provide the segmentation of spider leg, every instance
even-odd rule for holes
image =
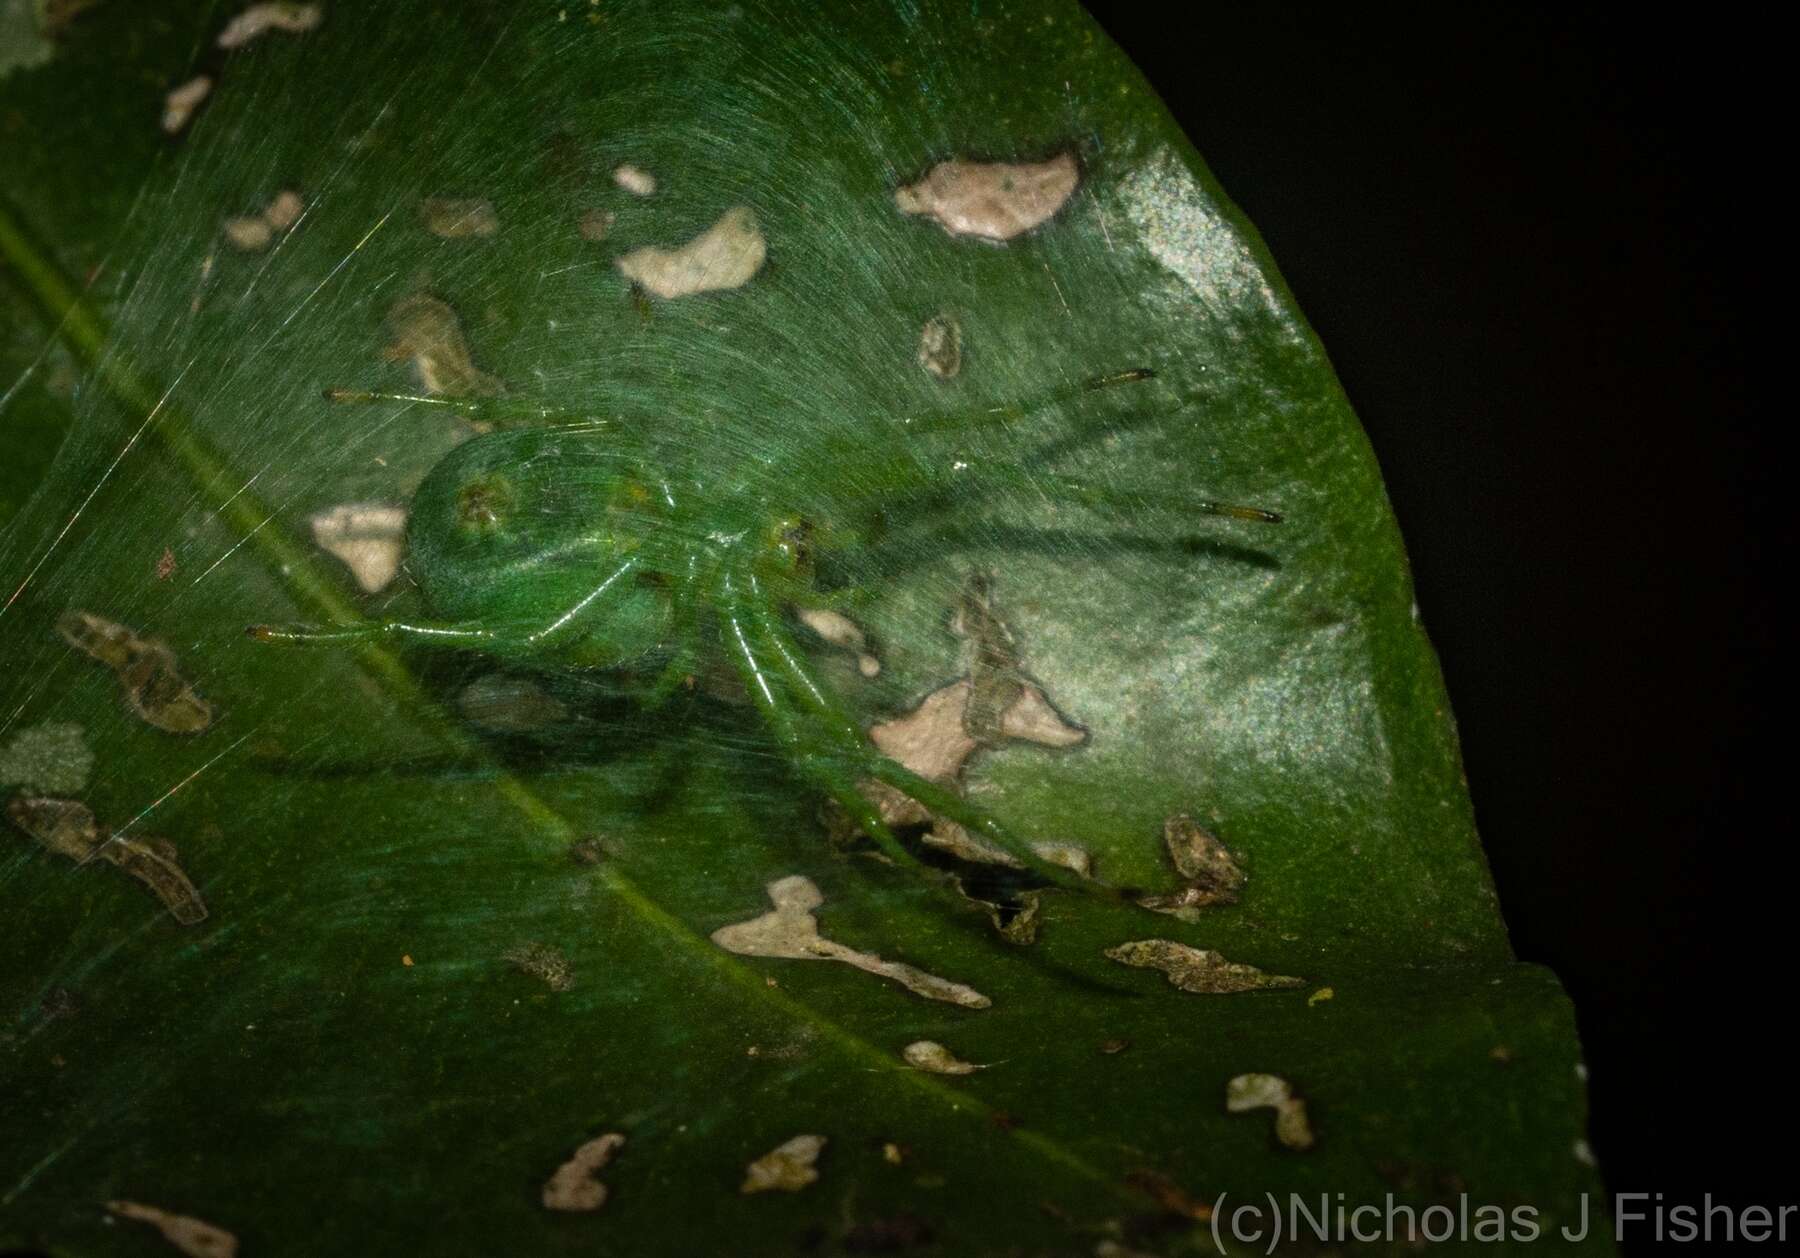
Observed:
[[[397,638],[452,647],[476,647],[492,643],[502,635],[479,622],[416,621],[392,619],[347,626],[315,627],[290,627],[262,624],[249,626],[246,635],[257,641],[285,645],[337,645],[388,638]]]
[[[1137,526],[1146,507],[1192,517],[1208,516],[1259,524],[1282,524],[1283,514],[1258,506],[1222,502],[1186,492],[1182,487],[1129,490],[1097,485],[1076,478],[1033,470],[1034,459],[1018,463],[977,465],[958,472],[943,472],[934,484],[901,490],[881,506],[888,523],[884,534],[867,543],[865,557],[890,572],[897,559],[904,566],[921,554],[934,553],[959,535],[944,509],[957,505],[982,507],[1001,497],[1031,495],[1054,502],[1074,501]],[[1034,535],[1049,539],[1057,535],[1052,530],[1036,530]],[[1160,539],[1166,544],[1180,540],[1166,531]],[[1252,552],[1239,550],[1240,558]]]
[[[896,863],[935,878],[939,875],[905,848],[875,808],[833,764],[835,758],[806,737],[795,717],[793,696],[780,677],[769,669],[752,637],[748,612],[736,595],[733,583],[727,578],[721,581],[721,620],[728,653],[755,704],[794,763],[826,790],[849,814],[886,855]]]
[[[971,428],[1009,424],[1060,404],[1069,402],[1106,388],[1153,379],[1157,373],[1148,367],[1138,367],[1092,378],[1055,389],[1034,398],[972,411],[951,412],[911,417],[901,421],[904,428],[911,433],[927,433],[949,431],[965,431]]]
[[[593,416],[535,404],[516,398],[459,397],[374,390],[332,388],[324,391],[327,400],[337,404],[403,403],[447,410],[490,425],[497,429],[513,429],[535,427],[577,428],[599,430],[614,426],[609,421]]]
[[[931,811],[992,842],[1032,872],[1053,885],[1081,892],[1117,896],[1116,890],[1045,859],[986,810],[966,800],[948,788],[924,778],[874,749],[854,720],[848,716],[812,676],[800,654],[752,575],[748,578],[751,597],[745,602],[751,632],[749,641],[760,648],[802,703],[829,733],[840,751],[863,774],[901,791]]]
[[[317,627],[288,627],[263,624],[249,626],[246,634],[257,641],[288,645],[333,645],[394,637],[424,644],[458,647],[518,646],[551,649],[570,639],[578,639],[609,606],[607,595],[621,588],[640,561],[629,557],[578,601],[547,624],[531,629],[511,624],[502,629],[479,621],[381,620],[352,625]]]
[[[693,587],[698,579],[697,573],[691,569],[684,589],[673,599],[674,617],[668,637],[675,645],[671,657],[659,673],[643,701],[645,707],[653,711],[666,705],[697,668],[699,654],[695,640],[698,600]]]

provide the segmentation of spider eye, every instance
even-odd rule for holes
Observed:
[[[501,475],[489,474],[471,479],[458,490],[456,501],[456,521],[459,529],[466,532],[485,535],[501,531],[512,517],[516,503],[516,496],[509,480]]]

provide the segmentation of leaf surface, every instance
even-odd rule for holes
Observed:
[[[1448,706],[1370,448],[1268,255],[1133,68],[1073,5],[941,9],[659,4],[333,7],[317,29],[209,52],[216,14],[105,6],[70,23],[53,60],[0,81],[18,231],[7,235],[6,439],[37,423],[38,469],[6,483],[4,730],[18,795],[71,763],[44,732],[75,727],[94,764],[69,794],[127,841],[171,840],[209,915],[185,927],[124,867],[57,856],[15,829],[0,848],[7,1109],[0,1146],[0,1239],[74,1253],[139,1251],[150,1233],[104,1214],[106,1201],[134,1200],[224,1226],[257,1252],[826,1252],[1087,1253],[1109,1238],[1155,1253],[1205,1245],[1184,1204],[1288,1192],[1533,1206],[1544,1229],[1573,1221],[1598,1178],[1576,1158],[1585,1115],[1571,1012],[1551,975],[1513,961],[1474,830]],[[815,666],[865,725],[896,719],[970,667],[956,614],[982,576],[1025,676],[1086,739],[1057,749],[1014,738],[970,758],[966,793],[1031,839],[1077,845],[1112,885],[1178,893],[1164,822],[1185,814],[1219,837],[1247,876],[1239,900],[1178,917],[1057,891],[1043,893],[1035,944],[1009,942],[955,889],[827,841],[833,819],[711,653],[671,705],[649,710],[630,671],[544,670],[468,652],[278,649],[245,639],[247,624],[431,615],[410,568],[374,594],[315,542],[313,519],[349,505],[399,508],[472,426],[425,405],[331,405],[324,388],[416,389],[417,348],[393,312],[424,293],[456,314],[471,360],[432,350],[464,392],[494,379],[510,401],[632,419],[648,436],[641,469],[781,487],[784,507],[829,531],[870,498],[897,506],[849,555],[870,596],[853,607],[880,672],[808,638]],[[894,198],[946,159],[1039,163],[1069,153],[1080,181],[1051,219],[1003,244],[956,236]],[[726,952],[713,933],[771,912],[770,886],[800,876],[817,889],[823,938],[981,992],[985,1009],[925,998],[867,967]],[[767,257],[740,286],[668,299],[634,288],[619,259],[692,240],[745,206]],[[208,729],[177,735],[144,718],[145,696],[57,630],[72,611],[131,628],[213,711]],[[1298,989],[1199,994],[1106,953],[1153,938],[1305,981]],[[1226,1112],[1228,1080],[1272,1072],[1304,1098],[1316,1143],[1282,1148],[1271,1111]],[[579,1146],[615,1131],[598,1213],[549,1211],[541,1190]],[[1156,379],[1076,396],[1017,419],[917,432],[906,417],[982,413],[1143,365]],[[746,1166],[800,1134],[826,1136],[815,1183],[744,1195]],[[893,491],[897,465],[1017,469],[1016,489],[969,482],[922,507]],[[225,220],[261,214],[287,189],[305,210],[255,252],[231,245]],[[162,95],[201,67],[218,85],[179,137],[158,131]],[[920,366],[920,337],[935,318],[960,328],[961,367],[949,380]],[[1277,508],[1277,527],[1194,515],[1189,495]],[[902,1056],[923,1039],[984,1070],[939,1075]],[[1057,477],[1122,497],[1123,511],[1077,500]],[[56,296],[57,273],[91,285],[86,303]],[[742,525],[721,487],[718,529]]]

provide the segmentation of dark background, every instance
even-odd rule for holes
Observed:
[[[1774,37],[1740,13],[1685,13],[1665,24],[1643,9],[1606,14],[1205,7],[1171,27],[1170,5],[1092,3],[1095,15],[1159,89],[1225,187],[1258,226],[1331,356],[1379,456],[1415,568],[1419,602],[1447,673],[1481,829],[1518,955],[1554,968],[1573,995],[1591,1073],[1592,1139],[1611,1190],[1771,1204],[1797,1199],[1790,1172],[1797,1106],[1786,1025],[1800,1000],[1791,964],[1788,791],[1792,683],[1778,660],[1774,598],[1787,583],[1794,524],[1774,507],[1776,478],[1791,476],[1771,437],[1793,423],[1793,403],[1760,397],[1752,376],[1792,317],[1776,310],[1778,243],[1797,210],[1775,187],[1791,177]]]

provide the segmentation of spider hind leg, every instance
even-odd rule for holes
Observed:
[[[794,704],[816,732],[824,754],[821,761],[800,766],[819,777],[823,764],[836,764],[831,776],[840,780],[848,768],[853,780],[872,779],[903,793],[935,815],[958,825],[1003,851],[1046,884],[1112,899],[1126,898],[1116,889],[1048,860],[979,805],[971,803],[947,787],[924,778],[874,749],[858,726],[815,679],[777,616],[776,606],[750,572],[735,578],[728,574],[721,582],[720,603],[728,645],[754,701],[778,730],[799,724],[785,705]],[[853,803],[838,789],[830,790],[884,852],[914,868],[927,868],[919,858],[908,852],[865,797],[852,789]]]
[[[896,864],[934,877],[936,873],[909,851],[881,816],[878,809],[856,789],[853,776],[843,770],[838,749],[826,747],[818,737],[808,737],[798,716],[798,706],[783,679],[772,669],[755,642],[754,632],[741,608],[721,607],[722,629],[727,652],[754,703],[793,762],[840,805],[863,832]]]

